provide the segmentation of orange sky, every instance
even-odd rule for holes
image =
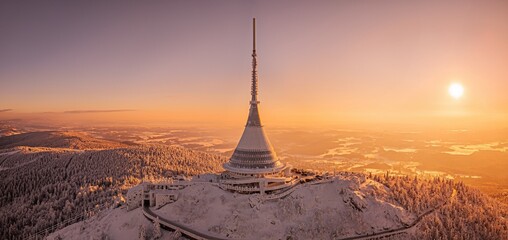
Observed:
[[[508,1],[501,1],[318,1],[306,2],[264,1],[232,2],[228,1],[208,2],[181,1],[142,3],[109,2],[105,3],[63,2],[0,3],[0,53],[0,118],[33,118],[46,119],[125,122],[174,122],[243,125],[247,115],[250,90],[251,18],[257,17],[261,112],[266,126],[307,125],[362,125],[374,127],[380,124],[398,124],[453,127],[508,126],[508,106]],[[454,81],[462,83],[466,92],[461,99],[453,99],[447,92],[448,85]],[[86,112],[92,110],[134,110],[110,112]]]

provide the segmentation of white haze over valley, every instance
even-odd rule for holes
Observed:
[[[429,132],[404,132],[303,129],[273,129],[267,128],[267,132],[271,139],[277,153],[281,159],[299,168],[329,171],[351,171],[398,174],[403,175],[419,175],[425,177],[440,177],[464,181],[483,190],[490,195],[508,203],[508,175],[505,174],[508,169],[508,132],[495,134],[498,138],[486,137],[488,132],[456,130]],[[204,128],[127,126],[123,127],[69,127],[63,128],[37,125],[32,126],[16,123],[8,122],[4,125],[11,130],[0,133],[4,135],[23,132],[46,130],[65,130],[86,132],[95,137],[122,142],[142,144],[147,143],[157,143],[173,146],[180,146],[190,149],[220,154],[226,157],[230,157],[239,139],[240,132],[239,128],[228,128],[216,129]],[[478,162],[489,162],[482,168],[476,168]]]

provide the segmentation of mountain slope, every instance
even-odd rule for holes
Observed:
[[[0,229],[0,239],[10,239],[18,237],[22,234],[31,234],[86,212],[92,212],[103,206],[109,206],[116,200],[122,199],[126,189],[131,186],[139,183],[142,177],[141,168],[145,179],[169,177],[180,174],[189,175],[221,171],[221,164],[225,162],[225,158],[218,156],[177,147],[158,145],[142,145],[132,147],[101,150],[89,150],[79,151],[56,148],[19,148],[9,149],[2,153],[0,163],[0,226],[5,226]]]
[[[159,216],[184,225],[203,233],[212,233],[226,238],[239,239],[369,239],[364,236],[388,239],[508,239],[508,211],[496,201],[461,183],[439,179],[421,179],[393,176],[379,176],[369,177],[362,174],[341,173],[333,181],[316,185],[304,185],[295,190],[291,195],[279,200],[261,202],[256,195],[247,195],[231,193],[209,184],[193,184],[180,191],[178,200],[159,209],[151,209]],[[149,237],[154,231],[154,226],[143,217],[139,208],[129,212],[124,208],[116,208],[104,212],[86,221],[80,222],[60,230],[50,235],[48,239],[137,239],[139,230],[143,228]],[[163,239],[170,238],[174,233],[164,231]]]
[[[43,147],[59,148],[82,149],[105,149],[122,147],[126,147],[128,145],[120,143],[91,137],[84,133],[74,132],[52,131],[45,131],[41,132],[32,132],[0,137],[0,149],[12,148],[18,146]]]
[[[192,201],[181,201],[160,210],[162,214],[169,212],[179,213],[185,223],[209,231],[241,238],[255,235],[241,229],[246,228],[280,230],[284,236],[294,239],[323,238],[338,238],[404,226],[417,216],[418,222],[402,239],[508,239],[508,214],[505,206],[481,193],[458,182],[440,179],[422,179],[393,176],[367,176],[363,174],[342,173],[346,178],[324,185],[300,189],[285,199],[259,206],[258,210],[252,209],[248,219],[234,208],[246,206],[246,200],[236,203],[234,199],[251,198],[240,195],[197,188],[184,193],[184,197]],[[0,151],[0,232],[0,239],[15,239],[28,236],[79,216],[88,215],[121,201],[127,189],[145,179],[158,179],[179,175],[192,175],[220,172],[226,159],[220,156],[181,148],[161,145],[149,145],[127,146],[73,133],[61,132],[34,133],[34,139],[26,139],[27,135],[20,134],[11,138],[1,138]],[[90,233],[92,237],[112,236],[96,218],[65,228],[80,239],[89,237],[81,234]],[[129,221],[111,226],[110,231],[116,231],[113,226],[127,226],[130,232],[135,232],[139,224],[148,223],[131,216],[139,216],[139,211],[124,219],[125,209],[115,209],[104,213],[114,211],[117,221]],[[223,221],[206,221],[200,218],[217,210],[229,201],[227,209],[214,215],[221,216]],[[256,226],[247,225],[248,221],[262,225]],[[273,215],[263,216],[265,212],[273,212]],[[80,227],[88,227],[87,231],[81,231]],[[269,233],[264,238],[276,236]],[[290,224],[283,225],[283,220]]]

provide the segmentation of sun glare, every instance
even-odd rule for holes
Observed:
[[[453,98],[458,99],[463,95],[464,91],[464,89],[462,85],[458,83],[453,83],[449,86],[448,91],[449,93]]]

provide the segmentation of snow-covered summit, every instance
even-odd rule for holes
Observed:
[[[295,239],[306,239],[315,238],[324,239],[354,236],[398,228],[410,223],[417,217],[406,211],[393,197],[389,189],[380,183],[356,174],[342,174],[326,182],[308,183],[297,186],[291,194],[281,199],[265,200],[260,194],[241,194],[225,191],[217,186],[204,182],[195,182],[181,190],[178,200],[159,209],[152,208],[153,212],[161,217],[203,233],[234,239],[284,239],[289,236]],[[69,236],[80,238],[90,238],[99,234],[115,239],[119,238],[118,228],[123,229],[127,232],[132,231],[133,221],[137,224],[146,224],[146,219],[138,213],[141,208],[128,212],[126,208],[113,210],[109,213],[101,213],[110,219],[105,225],[97,223],[104,222],[104,217],[96,217],[87,221],[85,231],[73,225],[50,235],[50,239],[59,236],[65,239]],[[133,220],[133,215],[143,219]],[[82,222],[74,225],[84,226]]]

